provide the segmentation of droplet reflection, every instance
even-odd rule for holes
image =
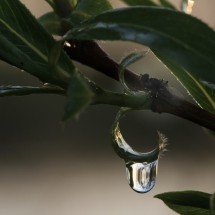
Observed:
[[[143,162],[145,163],[140,163],[130,162],[130,161],[126,163],[126,174],[127,180],[131,188],[135,191],[139,193],[145,193],[149,191],[154,187],[156,180],[158,164],[158,160],[155,161],[150,163]]]
[[[139,193],[145,193],[151,190],[154,186],[156,182],[157,173],[158,167],[158,160],[162,152],[165,151],[165,147],[167,143],[167,138],[163,134],[158,131],[158,147],[153,150],[147,153],[141,153],[134,150],[132,148],[124,139],[120,131],[119,124],[119,120],[124,116],[126,112],[130,111],[132,109],[125,108],[121,108],[116,117],[111,129],[110,136],[112,146],[117,155],[125,161],[126,171],[126,177],[129,184],[131,188],[135,191]]]

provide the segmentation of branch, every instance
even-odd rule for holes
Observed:
[[[151,109],[153,112],[162,113],[167,113],[181,117],[199,125],[209,129],[215,132],[215,115],[197,106],[192,104],[179,96],[179,97],[175,94],[171,94],[171,90],[168,90],[172,87],[167,83],[166,84],[161,80],[156,79],[148,77],[146,82],[141,81],[141,76],[133,72],[128,69],[126,69],[124,73],[125,75],[125,81],[132,87],[137,90],[145,90],[151,93],[152,104]],[[65,46],[64,49],[71,59],[77,61],[94,69],[112,78],[117,81],[119,81],[118,72],[119,64],[115,61],[106,53],[105,53],[97,43],[93,41],[74,41],[70,40],[69,42],[71,46]],[[162,96],[164,93],[164,89],[168,91],[169,95]],[[179,103],[169,102],[176,99]]]
[[[124,74],[126,83],[136,90],[148,91],[152,96],[148,99],[152,99],[151,106],[151,111],[159,113],[167,113],[175,115],[193,122],[199,125],[209,129],[215,132],[215,115],[204,110],[197,106],[190,103],[183,98],[171,92],[171,86],[166,82],[164,82],[155,78],[150,78],[149,75],[143,75],[142,77],[127,69],[125,69]],[[94,69],[112,78],[117,81],[119,81],[118,72],[119,64],[115,61],[106,53],[105,53],[97,43],[93,41],[81,41],[71,40],[67,42],[69,42],[70,46],[64,46],[64,50],[69,56],[73,60],[77,61]],[[68,10],[65,9],[65,11],[62,11],[62,16],[66,17],[68,14]],[[61,2],[59,3],[67,2],[67,0],[54,0]]]
[[[71,46],[64,46],[64,50],[68,55],[70,58],[81,63],[90,67],[106,75],[107,76],[119,81],[118,72],[119,64],[115,61],[106,53],[105,53],[97,43],[93,41],[73,41],[71,40],[67,42],[69,42]],[[136,89],[142,87],[142,85],[139,76],[135,73],[129,70],[130,69],[125,69],[124,73],[125,75],[125,79],[127,83]]]

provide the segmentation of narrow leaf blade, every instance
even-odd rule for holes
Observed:
[[[175,66],[174,64],[163,56],[159,54],[156,52],[154,52],[159,59],[168,67],[179,80],[181,83],[187,90],[192,96],[197,103],[198,104],[204,109],[210,112],[215,114],[215,90],[212,89],[204,85],[199,81],[198,76],[193,75],[191,74],[186,70],[184,68]]]
[[[81,111],[87,107],[91,102],[93,97],[93,93],[89,90],[89,88],[86,83],[83,79],[80,73],[75,73],[71,76],[71,80],[68,89],[67,102],[65,108],[65,114],[63,118],[64,121],[76,115]]]
[[[64,90],[57,87],[53,87],[49,86],[40,87],[22,86],[0,86],[0,97],[11,96],[21,96],[35,94],[51,94],[66,95],[66,93]]]
[[[183,191],[181,192],[171,192],[159,194],[154,197],[160,199],[161,199],[167,206],[176,212],[182,215],[210,215],[210,210],[209,212],[210,207],[209,203],[210,199],[210,194],[197,191]]]
[[[131,94],[137,95],[140,94],[136,91],[132,91],[127,85],[124,79],[124,71],[126,68],[127,67],[133,63],[134,63],[139,60],[143,58],[147,53],[149,51],[134,51],[130,53],[125,56],[121,61],[119,67],[119,78],[120,82],[126,93]]]
[[[50,34],[55,35],[62,36],[63,32],[60,18],[55,14],[57,13],[52,12],[48,12],[50,13],[47,13],[43,15],[37,19],[39,22]]]

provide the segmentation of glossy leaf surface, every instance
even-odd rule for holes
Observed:
[[[46,86],[44,87],[40,87],[22,86],[0,86],[0,97],[11,96],[20,96],[34,94],[51,94],[66,95],[66,92],[63,90],[57,87]]]
[[[131,41],[149,46],[156,56],[167,65],[189,91],[190,93],[200,105],[210,111],[214,111],[214,102],[213,91],[212,91],[201,86],[199,79],[215,83],[215,32],[205,24],[199,20],[186,14],[173,10],[156,7],[152,8],[148,7],[130,7],[132,8],[118,9],[105,12],[86,21],[76,28],[68,32],[63,38],[64,41],[71,38],[78,39],[116,40]],[[199,32],[204,32],[204,34],[199,34]]]
[[[182,215],[210,215],[210,206],[209,204],[211,195],[206,193],[195,191],[184,191],[180,192],[170,192],[156,195],[155,198],[161,199],[167,206],[176,212]]]

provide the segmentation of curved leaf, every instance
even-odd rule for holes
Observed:
[[[63,90],[57,87],[51,86],[38,87],[24,86],[0,86],[0,97],[11,96],[20,96],[34,94],[51,94],[66,95],[66,92]]]
[[[191,74],[187,71],[181,67],[177,67],[164,57],[159,54],[155,52],[154,52],[157,56],[173,73],[192,96],[199,105],[204,109],[210,112],[215,114],[215,90],[212,89],[201,83],[197,76]]]
[[[93,0],[79,0],[77,3],[68,19],[64,20],[70,23],[73,26],[80,23],[94,15],[100,14],[101,13],[107,10],[109,10],[113,9],[112,5],[110,4],[108,0],[101,0],[97,1]]]
[[[206,193],[195,191],[183,191],[181,192],[170,192],[157,195],[153,197],[160,199],[170,208],[176,212],[182,215],[210,215],[210,197],[211,195]]]
[[[88,106],[91,102],[94,94],[91,91],[85,81],[82,77],[80,73],[76,72],[77,73],[72,74],[70,82],[68,89],[67,102],[65,108],[65,114],[63,118],[64,121],[76,115],[82,110]]]
[[[141,59],[146,55],[148,51],[134,51],[128,54],[124,57],[123,58],[120,63],[119,68],[119,78],[120,82],[126,93],[136,95],[136,96],[140,94],[141,95],[143,94],[138,91],[134,91],[129,88],[126,83],[124,79],[124,70],[130,65]]]
[[[148,7],[129,7],[131,8],[119,9],[105,12],[95,17],[89,19],[77,27],[69,31],[62,39],[62,41],[72,38],[74,39],[87,40],[93,39],[100,40],[119,40],[136,42],[150,47],[155,54],[163,63],[167,65],[193,96],[200,105],[211,112],[215,111],[214,94],[213,90],[201,85],[199,79],[215,83],[215,32],[204,23],[193,17],[183,13],[173,10],[156,7],[152,8]],[[199,32],[204,32],[204,34],[200,34]]]
[[[63,33],[62,27],[61,25],[61,21],[59,17],[57,16],[55,12],[50,12],[48,13],[47,13],[43,15],[37,19],[39,22],[50,34],[55,35],[62,35]]]

